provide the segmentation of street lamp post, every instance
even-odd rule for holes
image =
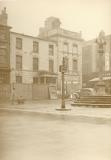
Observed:
[[[103,59],[104,51],[104,47],[106,44],[105,38],[105,34],[102,30],[99,34],[98,39],[97,37],[96,42],[98,46],[99,61],[99,82],[97,84],[97,95],[101,96],[105,95],[105,84],[103,80]]]
[[[62,86],[61,84],[62,88],[62,95],[61,104],[61,108],[60,108],[56,110],[64,111],[72,110],[70,109],[65,107],[65,94],[64,81],[64,75],[67,69],[67,66],[65,61],[65,57],[63,57],[62,61],[62,65],[60,66],[61,78]]]
[[[62,69],[61,73],[62,81],[62,97],[61,108],[64,109],[65,107],[65,96],[64,83],[64,57],[63,59],[62,68],[60,69]]]
[[[15,88],[14,83],[12,83],[12,88],[11,90],[12,94],[11,92],[12,96],[11,94],[12,104],[14,104],[15,98]]]

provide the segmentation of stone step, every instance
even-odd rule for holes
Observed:
[[[78,99],[83,100],[91,100],[95,101],[96,100],[105,101],[106,100],[111,101],[111,99],[109,98],[102,98],[104,99],[100,98],[81,98],[81,97]]]
[[[91,97],[80,97],[79,100],[83,100],[94,101],[111,101],[111,98],[110,97],[104,98],[99,98],[95,97],[97,98]]]
[[[93,101],[89,100],[91,101],[85,100],[79,100],[76,102],[81,103],[86,103],[99,104],[111,104],[111,101]]]
[[[105,107],[103,108],[107,107],[111,107],[111,96],[84,96],[80,97],[80,98],[75,101],[77,102],[73,102],[72,105],[76,106],[80,106],[93,107]]]
[[[111,96],[104,97],[103,95],[103,97],[97,96],[80,96],[80,98],[84,98],[85,100],[85,98],[94,99],[111,99]]]
[[[111,104],[98,104],[84,103],[73,103],[70,105],[75,106],[81,107],[79,106],[86,107],[94,107],[107,108],[111,108]]]

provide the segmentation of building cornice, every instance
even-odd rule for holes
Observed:
[[[1,29],[2,28],[6,28],[11,29],[13,27],[9,26],[0,24]]]
[[[36,40],[45,41],[53,43],[56,43],[56,41],[47,39],[46,38],[34,37],[36,36],[27,35],[22,33],[12,32],[13,31],[9,32],[12,34],[19,35],[25,37],[31,38]]]
[[[74,37],[76,38],[72,37],[71,37],[59,34],[55,34],[50,36],[49,37],[49,38],[56,37],[60,37],[69,39],[73,40],[82,41],[80,42],[85,41],[81,38],[78,38]]]

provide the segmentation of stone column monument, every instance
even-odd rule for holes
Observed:
[[[101,31],[99,34],[98,38],[96,40],[97,45],[98,49],[96,50],[98,50],[99,58],[99,81],[98,81],[96,86],[97,88],[97,95],[102,96],[106,95],[105,94],[105,84],[103,80],[103,68],[104,70],[103,66],[103,64],[104,66],[103,61],[105,50],[106,41],[105,40],[105,35],[104,31]]]

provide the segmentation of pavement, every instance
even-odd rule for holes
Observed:
[[[55,117],[60,117],[68,119],[80,120],[83,122],[83,121],[87,122],[104,123],[106,122],[111,124],[111,108],[93,108],[85,107],[71,106],[71,102],[70,100],[66,100],[65,103],[65,108],[69,110],[57,110],[61,108],[61,100],[37,100],[35,101],[28,101],[23,104],[13,104],[13,105],[10,103],[0,103],[0,110],[3,111],[17,112],[21,112],[37,114],[50,116]]]

